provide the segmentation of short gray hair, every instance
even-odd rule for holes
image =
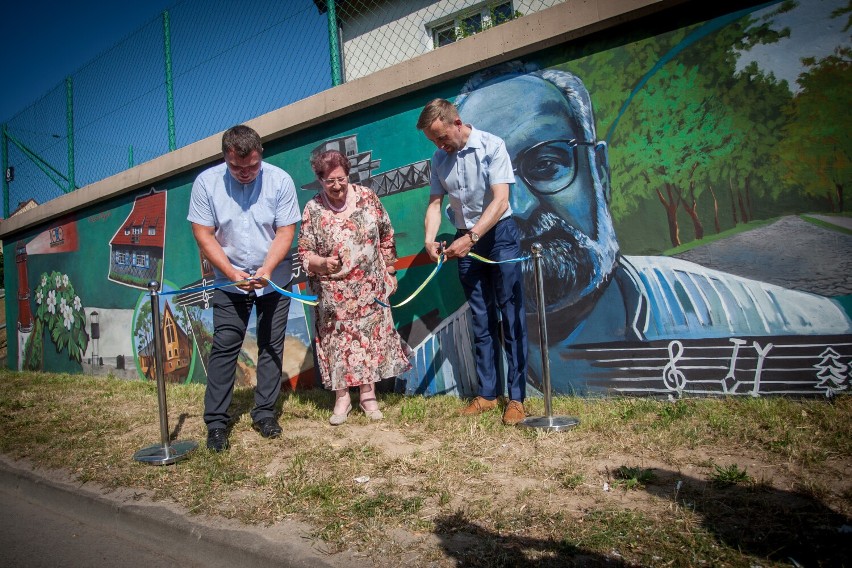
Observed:
[[[499,77],[503,77],[507,75],[528,75],[538,77],[558,88],[565,98],[571,117],[575,120],[585,136],[585,141],[592,142],[596,141],[595,125],[591,100],[589,93],[582,81],[575,75],[567,71],[553,69],[541,70],[534,64],[526,64],[519,61],[512,61],[489,68],[474,75],[463,86],[455,102],[456,108],[461,108],[466,97],[485,83]]]

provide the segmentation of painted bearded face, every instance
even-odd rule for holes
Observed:
[[[534,75],[514,75],[491,79],[463,98],[459,110],[464,122],[504,138],[515,172],[516,182],[511,191],[510,202],[522,235],[521,249],[528,252],[533,242],[543,244],[542,263],[546,310],[553,311],[569,307],[600,290],[615,266],[618,246],[606,200],[601,160],[606,161],[605,145],[587,139],[571,114],[564,95],[556,86]],[[534,290],[532,262],[528,261],[524,266],[528,289]],[[534,310],[537,299],[528,293],[527,302]]]

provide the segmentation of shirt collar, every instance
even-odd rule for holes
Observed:
[[[228,183],[234,184],[238,186],[245,187],[252,186],[261,179],[264,169],[264,164],[265,163],[261,162],[261,166],[258,174],[253,181],[246,184],[239,182],[231,173],[226,162],[225,166],[226,178],[228,181]]]
[[[461,151],[468,149],[478,149],[482,148],[482,144],[481,131],[480,131],[469,124],[465,124],[472,129],[471,130],[466,143]]]

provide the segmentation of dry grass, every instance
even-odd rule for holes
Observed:
[[[231,517],[255,525],[296,519],[310,524],[331,550],[354,548],[366,552],[379,566],[588,566],[789,566],[792,559],[804,565],[840,566],[847,562],[852,494],[848,473],[852,467],[852,400],[728,399],[701,399],[670,402],[645,399],[554,399],[554,414],[580,417],[580,426],[565,433],[502,427],[498,410],[473,419],[455,416],[463,402],[449,397],[420,398],[386,395],[381,402],[387,420],[372,424],[358,412],[342,427],[327,426],[332,395],[321,391],[287,393],[282,397],[284,437],[265,441],[251,429],[252,390],[237,389],[233,409],[238,417],[231,434],[232,450],[218,455],[204,450],[203,386],[168,386],[169,423],[177,439],[197,439],[203,447],[173,467],[150,467],[131,459],[137,450],[160,440],[155,384],[98,377],[0,372],[0,452],[112,488],[134,488],[158,499],[174,501],[198,515]],[[543,415],[542,400],[530,400],[527,412]]]

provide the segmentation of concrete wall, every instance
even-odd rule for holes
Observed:
[[[849,389],[852,349],[850,310],[852,241],[834,188],[849,176],[809,135],[831,136],[832,128],[848,131],[848,67],[833,65],[830,53],[811,53],[805,23],[833,30],[813,4],[775,14],[782,5],[710,7],[698,2],[568,1],[343,85],[250,121],[264,139],[266,160],[287,170],[296,182],[301,206],[313,195],[308,157],[316,147],[345,146],[361,158],[358,182],[388,189],[380,196],[395,226],[400,260],[400,299],[413,292],[433,269],[422,254],[423,213],[429,190],[423,178],[433,148],[414,127],[421,105],[437,96],[454,99],[466,121],[504,137],[518,173],[511,200],[527,251],[533,242],[544,243],[545,304],[554,390],[561,393],[671,396],[730,394],[832,395]],[[157,208],[164,220],[159,240],[143,252],[167,293],[204,283],[199,256],[185,218],[192,180],[202,168],[221,159],[218,134],[2,222],[10,367],[82,372],[93,351],[91,313],[105,314],[100,333],[127,334],[137,360],[150,345],[150,302],[143,282],[113,257],[127,253],[122,231],[145,211]],[[399,330],[415,351],[414,370],[398,380],[397,389],[409,393],[474,394],[468,312],[451,262],[418,298],[393,313]],[[212,323],[206,295],[177,293],[163,298],[194,345],[191,363],[170,380],[203,382]],[[285,347],[285,377],[293,385],[314,385],[311,311],[293,302]],[[532,391],[541,386],[542,370],[531,263],[526,262],[531,336],[529,383]],[[238,384],[253,384],[255,353],[251,332],[238,371]],[[106,373],[128,343],[124,340],[99,342]],[[755,27],[762,20],[794,28],[790,38]],[[848,34],[829,33],[834,48],[849,49]],[[807,74],[803,85],[780,75],[791,68]],[[546,185],[567,172],[577,172],[558,187]],[[801,67],[801,55],[815,55],[815,66]],[[441,232],[451,239],[453,227],[445,220]],[[819,116],[811,111],[813,99],[822,100]]]

